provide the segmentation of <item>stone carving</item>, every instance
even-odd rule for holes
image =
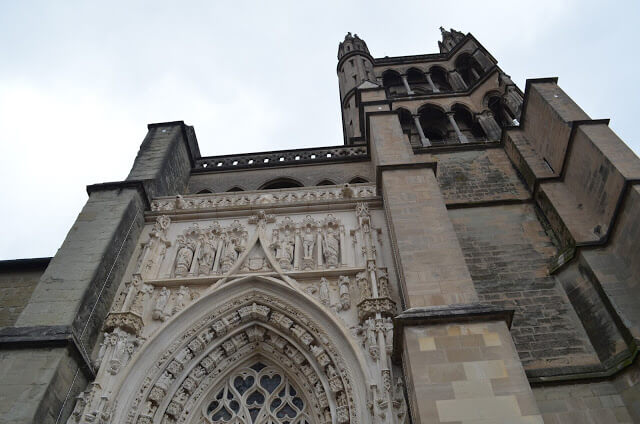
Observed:
[[[275,250],[275,257],[278,263],[283,270],[291,270],[293,267],[295,243],[294,233],[295,235],[295,225],[288,216],[279,224],[277,229],[273,233],[273,241],[272,246]]]
[[[199,398],[210,391],[210,387],[218,382],[218,378],[255,351],[259,343],[261,351],[274,355],[272,360],[288,368],[296,380],[301,392],[309,394],[310,408],[309,413],[315,415],[317,422],[355,422],[348,401],[351,397],[351,384],[337,350],[329,342],[327,336],[299,313],[270,297],[253,294],[249,295],[240,303],[235,301],[212,313],[211,318],[216,317],[216,322],[204,321],[198,324],[199,330],[184,333],[189,339],[172,345],[177,349],[165,353],[157,364],[159,368],[143,387],[148,387],[146,398],[135,398],[126,422],[184,422],[196,405],[200,404]],[[239,332],[233,330],[242,324],[251,320],[276,326],[278,333],[287,334],[286,339],[261,324],[245,327]],[[220,347],[202,358],[198,353],[215,341]],[[334,396],[341,412],[331,415],[328,396]],[[166,398],[170,388],[177,380],[182,382],[170,399]],[[267,304],[273,304],[282,313],[271,309]],[[315,370],[321,370],[320,379]],[[164,405],[164,410],[159,409],[159,405]],[[322,381],[327,383],[326,389]]]
[[[378,287],[379,297],[384,298],[390,298],[389,281],[388,273],[386,269],[380,268],[378,271]]]
[[[221,209],[240,206],[263,205],[287,205],[305,203],[312,201],[329,201],[339,199],[359,199],[376,198],[375,185],[351,185],[349,191],[339,187],[329,188],[298,188],[294,191],[285,191],[274,193],[255,192],[235,193],[223,193],[187,196],[177,198],[162,198],[153,200],[151,204],[152,211],[166,211],[192,209],[204,210],[209,209]]]
[[[181,311],[188,304],[193,300],[197,298],[197,293],[193,291],[188,287],[184,286],[180,286],[177,292],[172,309],[172,315],[177,313]]]
[[[144,278],[153,278],[157,277],[160,265],[165,255],[167,248],[172,244],[165,239],[167,231],[170,225],[171,221],[169,217],[165,215],[158,216],[149,235],[149,240],[143,246],[143,250],[140,263],[139,274]]]
[[[330,305],[330,297],[329,284],[327,279],[323,277],[322,276],[320,283],[319,293],[319,297],[320,301],[323,305],[328,306]]]
[[[368,277],[366,272],[359,272],[356,276],[356,284],[360,293],[360,300],[362,301],[372,297],[371,288],[369,282]]]
[[[156,299],[152,313],[152,319],[157,320],[164,321],[168,315],[165,311],[171,294],[169,289],[166,287],[162,287]]]
[[[351,306],[350,285],[350,281],[349,277],[345,276],[340,276],[338,281],[339,287],[339,310],[348,310]]]
[[[97,358],[93,364],[98,368],[106,361],[107,371],[112,375],[117,374],[128,362],[131,356],[135,351],[139,344],[139,340],[134,336],[124,331],[119,328],[115,328],[111,333],[104,333],[104,338],[101,344]]]
[[[369,318],[364,322],[365,340],[365,345],[368,351],[374,360],[377,360],[379,356],[379,352],[377,340],[376,329],[376,323],[373,318]]]
[[[228,272],[237,260],[240,253],[244,251],[247,238],[247,232],[239,221],[235,220],[230,227],[226,229],[223,238],[223,249],[220,262],[222,272],[224,273]]]
[[[317,236],[316,234],[318,226],[315,220],[311,218],[311,216],[307,215],[302,222],[302,236],[301,234],[303,255],[302,262],[302,269],[314,269],[316,265],[316,261],[314,259],[314,249],[316,245]]]
[[[341,236],[344,232],[344,228],[340,226],[338,221],[332,214],[328,214],[323,223],[324,233],[322,241],[322,249],[324,261],[329,268],[334,268],[340,265],[341,241]]]
[[[219,246],[218,245],[220,241],[220,235],[222,231],[219,225],[216,223],[199,236],[199,251],[197,259],[197,275],[207,275],[212,271],[214,264],[215,256]]]
[[[182,235],[177,238],[178,248],[176,258],[174,274],[177,276],[186,276],[190,271],[194,255],[196,250],[197,242],[189,235]]]

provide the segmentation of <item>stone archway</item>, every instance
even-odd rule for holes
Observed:
[[[273,278],[245,277],[229,283],[207,294],[181,313],[173,318],[148,341],[127,366],[124,377],[114,397],[118,405],[114,416],[115,422],[138,424],[206,423],[203,406],[212,390],[219,386],[224,377],[257,354],[269,361],[289,370],[288,375],[307,400],[310,423],[359,423],[367,421],[367,383],[371,380],[361,353],[344,327],[314,300],[283,282],[275,282]]]

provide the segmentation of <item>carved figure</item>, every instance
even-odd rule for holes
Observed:
[[[164,321],[166,318],[165,309],[167,305],[170,295],[170,290],[165,287],[162,287],[158,296],[155,303],[152,314],[152,319],[157,320]]]
[[[290,269],[294,258],[294,236],[291,231],[291,230],[287,228],[280,235],[274,246],[276,249],[276,258],[283,269]]]
[[[322,277],[321,279],[319,291],[319,297],[322,304],[327,306],[330,304],[330,300],[329,285],[328,281],[326,278]]]
[[[316,238],[310,226],[307,226],[304,231],[302,243],[303,243],[303,251],[304,259],[312,259],[314,246],[315,246],[315,240]]]
[[[179,237],[178,242],[178,250],[176,258],[175,275],[179,276],[183,276],[187,275],[190,269],[195,251],[195,247],[193,242],[183,237]]]
[[[217,246],[217,241],[218,240],[202,236],[201,235],[200,242],[200,250],[198,256],[198,275],[208,275],[212,269],[215,257]]]
[[[389,279],[387,271],[383,269],[380,269],[378,274],[379,292],[379,297],[384,297],[389,298],[390,296],[389,283]]]
[[[237,239],[231,237],[225,236],[225,239],[223,251],[221,258],[221,267],[223,272],[229,271],[237,259],[239,254],[239,248]]]
[[[330,267],[337,267],[339,263],[340,244],[339,237],[336,233],[336,230],[332,226],[328,226],[324,235],[322,243],[324,259],[326,264]]]
[[[172,310],[172,315],[182,310],[188,303],[191,299],[191,293],[189,287],[181,286],[177,292],[175,301]]]

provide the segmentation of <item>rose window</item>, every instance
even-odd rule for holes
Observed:
[[[211,423],[219,424],[312,424],[307,403],[299,391],[281,371],[257,361],[252,365],[234,372],[228,377],[223,386],[216,389],[214,398],[208,405],[204,414]]]

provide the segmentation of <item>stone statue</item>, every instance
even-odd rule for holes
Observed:
[[[183,238],[178,241],[179,245],[177,254],[176,258],[175,275],[179,276],[183,276],[187,275],[190,269],[192,263],[195,247],[192,241]]]
[[[316,238],[310,226],[307,226],[304,232],[302,241],[303,245],[303,251],[304,259],[313,259],[313,251],[315,244],[315,240]]]
[[[152,314],[152,318],[156,320],[164,321],[166,318],[165,309],[167,305],[170,295],[170,290],[165,287],[162,287],[158,296],[156,300]]]
[[[321,279],[319,291],[319,297],[322,304],[328,306],[330,305],[330,297],[328,280],[326,278],[322,277]]]
[[[188,303],[191,299],[191,294],[189,288],[181,285],[177,292],[174,304],[172,310],[172,315],[182,310]]]
[[[389,281],[388,274],[385,269],[381,269],[380,268],[378,277],[379,289],[379,297],[384,298],[390,298]]]
[[[217,246],[217,240],[202,236],[201,235],[200,242],[200,250],[198,256],[198,275],[208,275],[213,267]]]
[[[338,234],[336,234],[336,230],[330,225],[327,229],[323,238],[323,253],[326,264],[330,267],[337,267],[339,263],[340,243]]]
[[[276,249],[276,258],[283,269],[290,269],[294,258],[294,236],[291,231],[288,227],[284,232],[280,234],[276,243],[273,244]]]
[[[232,237],[225,237],[224,245],[222,254],[221,259],[221,267],[223,272],[229,271],[237,259],[238,255],[239,248],[238,243],[236,239]]]

